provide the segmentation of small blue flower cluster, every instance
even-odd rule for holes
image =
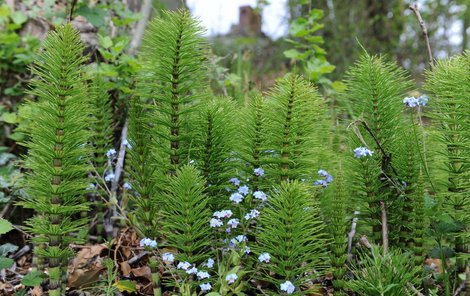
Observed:
[[[222,219],[225,218],[230,218],[233,214],[231,210],[221,210],[223,211],[218,211],[214,212],[213,217],[216,217],[214,218],[213,218],[209,221],[210,227],[215,228],[223,226],[224,223],[223,223]],[[230,226],[230,227],[235,228],[233,225],[236,224],[232,222]]]
[[[354,150],[354,157],[359,158],[369,156],[373,156],[371,155],[375,152],[374,151],[367,149],[369,148],[363,147],[362,146],[355,149]]]
[[[269,253],[261,253],[258,258],[258,259],[260,262],[269,263],[271,258]]]
[[[241,185],[241,181],[238,178],[234,177],[229,180],[230,183],[235,186],[238,187],[236,191],[231,194],[229,200],[236,204],[237,204],[241,203],[247,195],[252,194],[254,198],[264,202],[267,200],[267,195],[262,191],[256,191],[252,193],[250,189],[247,185]],[[264,176],[264,170],[261,168],[255,168],[253,172],[256,176],[260,177]],[[225,189],[229,192],[233,191],[230,188]]]
[[[230,249],[233,249],[237,251],[243,251],[243,253],[247,255],[251,253],[251,249],[246,243],[248,242],[248,238],[244,235],[238,235],[230,239],[224,239],[223,241],[224,243],[228,243],[228,248],[222,250],[226,251]]]
[[[322,169],[321,169],[319,170],[318,171],[318,176],[322,177],[322,179],[319,179],[314,182],[314,185],[319,186],[323,186],[325,189],[328,185],[328,184],[332,182],[333,180],[333,176],[329,174],[326,170]]]
[[[184,261],[177,264],[176,268],[183,271],[189,275],[195,275],[198,280],[202,280],[209,279],[210,275],[208,271],[198,269],[196,266],[186,261]],[[200,284],[199,286],[202,292],[206,292],[211,290],[213,288],[209,282],[205,282]],[[162,261],[169,262],[173,263],[174,259],[173,254],[169,253],[166,253],[162,255]],[[215,262],[213,259],[209,258],[207,262],[203,263],[201,267],[213,268]],[[172,256],[169,257],[169,254]],[[166,260],[169,258],[170,260]]]
[[[112,172],[107,172],[105,175],[105,181],[108,182],[113,181],[115,177],[115,174],[111,171]]]
[[[290,281],[286,281],[280,285],[280,287],[281,291],[285,291],[288,294],[292,294],[295,290],[295,286]]]
[[[116,154],[116,150],[113,148],[111,149],[110,149],[106,152],[106,156],[111,160],[115,158]]]
[[[259,167],[260,168],[255,168],[254,170],[254,174],[259,177],[262,176],[264,176],[264,169],[263,169]]]
[[[129,182],[125,182],[123,185],[123,188],[127,190],[131,190],[132,188],[131,184]]]
[[[427,105],[429,99],[428,98],[426,95],[421,95],[421,96],[417,98],[413,97],[406,97],[403,99],[403,103],[407,106],[413,108],[419,106],[426,106],[426,103]]]
[[[145,238],[141,240],[140,241],[140,245],[141,247],[145,247],[153,249],[157,248],[158,244],[156,241],[149,238]]]
[[[231,273],[227,275],[225,279],[226,279],[227,283],[230,284],[234,283],[238,278],[238,277],[235,273]]]
[[[168,252],[167,252],[162,254],[162,260],[167,263],[170,264],[172,264],[174,262],[175,258],[173,254]]]

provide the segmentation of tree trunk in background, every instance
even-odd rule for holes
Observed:
[[[465,0],[464,3],[466,7],[465,8],[463,18],[462,38],[462,52],[466,50],[467,49],[468,41],[468,37],[467,30],[470,26],[470,2],[469,0]]]
[[[367,0],[364,8],[365,14],[366,35],[362,37],[368,41],[366,50],[374,54],[385,52],[395,53],[397,52],[400,35],[403,31],[403,13],[406,7],[402,0],[383,1],[381,0]]]
[[[185,0],[159,0],[159,1],[165,8],[170,10],[174,10],[185,7],[187,8],[187,4]]]

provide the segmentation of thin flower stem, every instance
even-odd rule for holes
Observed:
[[[418,121],[418,125],[420,125],[422,134],[422,141],[423,151],[421,151],[420,145],[417,133],[415,124],[414,123],[413,114],[411,114],[412,125],[413,127],[413,132],[418,149],[418,153],[421,161],[424,167],[426,175],[434,193],[436,190],[430,176],[426,155],[427,155],[426,143],[426,139],[424,127],[422,120],[421,113],[421,109],[422,108],[418,107],[418,115],[417,113]]]

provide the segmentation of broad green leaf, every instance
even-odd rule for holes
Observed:
[[[103,58],[108,61],[112,61],[114,57],[114,55],[110,52],[106,50],[100,49],[98,49]]]
[[[292,36],[297,37],[302,37],[308,34],[308,24],[306,19],[302,18],[297,18],[299,19],[296,19],[291,23],[289,31]]]
[[[23,12],[17,11],[15,12],[13,12],[10,16],[13,22],[18,25],[21,25],[26,22],[28,18],[27,17]]]
[[[207,296],[222,296],[217,292],[211,292],[207,294],[205,295]]]
[[[308,29],[309,33],[313,33],[323,28],[325,26],[322,24],[314,23],[312,27]]]
[[[323,18],[324,13],[323,10],[319,9],[312,9],[310,12],[309,21],[312,22],[319,19]]]
[[[10,10],[8,6],[9,5],[4,4],[0,6],[0,18],[4,18],[9,16],[10,14]]]
[[[103,37],[102,35],[99,35],[99,42],[102,47],[106,49],[110,48],[113,44],[113,43],[112,39],[108,36]]]
[[[121,292],[128,292],[132,293],[137,291],[136,285],[133,281],[127,280],[121,280],[114,284],[119,290]]]
[[[43,273],[39,271],[32,271],[24,277],[23,278],[21,281],[21,282],[23,285],[32,287],[40,285],[43,281],[44,278],[46,278],[46,275]]]
[[[117,53],[121,53],[124,49],[128,43],[127,41],[123,40],[116,42],[112,48],[110,49],[114,52]]]
[[[0,235],[8,232],[13,229],[13,228],[12,224],[8,221],[2,218],[0,218]]]
[[[0,270],[4,269],[9,268],[14,265],[14,260],[10,258],[5,258],[7,257],[0,256]]]
[[[76,14],[83,16],[92,24],[96,27],[102,27],[104,24],[104,18],[106,17],[107,13],[106,9],[96,7],[92,8],[85,6],[83,6],[76,10]]]
[[[18,123],[18,115],[17,117],[16,113],[10,112],[5,112],[7,113],[3,113],[0,119],[2,121],[10,124],[14,124]]]
[[[283,52],[284,56],[288,58],[297,60],[301,60],[305,59],[308,55],[308,52],[304,52],[304,53],[301,52],[296,49],[291,49]]]
[[[331,86],[332,86],[333,90],[339,93],[341,93],[345,91],[346,89],[346,84],[340,81],[334,81]]]
[[[14,133],[9,135],[8,138],[15,141],[15,142],[19,142],[23,140],[24,140],[25,136],[23,133],[18,132],[14,132]]]

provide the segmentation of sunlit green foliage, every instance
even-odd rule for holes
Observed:
[[[141,56],[144,62],[140,77],[139,95],[144,99],[150,101],[154,106],[156,111],[152,121],[156,138],[155,145],[156,160],[158,164],[158,169],[162,174],[175,173],[177,168],[188,161],[189,152],[194,131],[191,121],[191,117],[208,84],[206,67],[204,60],[207,52],[205,40],[202,36],[203,30],[197,21],[192,18],[186,10],[178,12],[165,12],[162,17],[156,18],[150,23],[144,38]]]
[[[89,102],[86,95],[80,66],[86,58],[82,56],[83,46],[80,42],[79,33],[69,25],[65,25],[50,33],[43,44],[43,49],[39,52],[32,69],[37,78],[32,81],[32,94],[38,96],[38,101],[34,106],[42,111],[33,119],[36,123],[27,132],[31,140],[27,143],[30,152],[25,160],[25,167],[30,170],[26,177],[25,185],[28,196],[21,202],[24,207],[34,209],[37,213],[28,222],[28,228],[35,236],[33,241],[46,244],[43,249],[37,249],[40,255],[48,259],[49,281],[49,295],[60,295],[65,264],[74,252],[67,245],[76,240],[70,233],[80,231],[88,220],[75,216],[80,212],[88,210],[88,204],[83,202],[82,198],[89,183],[87,173],[91,170],[88,164],[89,152],[87,145],[89,137]]]
[[[300,295],[298,287],[305,284],[310,279],[321,276],[328,265],[328,258],[325,248],[326,238],[323,233],[324,225],[320,217],[319,206],[309,191],[309,187],[295,181],[289,183],[282,183],[280,187],[276,187],[271,197],[269,205],[263,210],[258,227],[256,250],[257,255],[267,252],[270,256],[270,264],[260,263],[261,273],[260,278],[275,285],[274,291],[279,291],[280,284],[286,281],[291,281],[298,291],[294,294]]]

